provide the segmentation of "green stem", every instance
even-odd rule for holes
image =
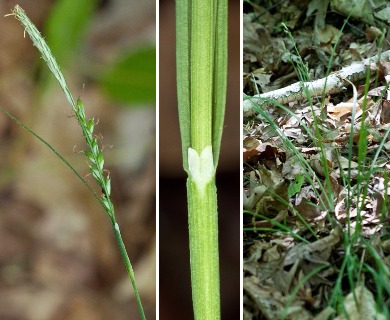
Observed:
[[[217,199],[215,183],[215,178],[205,187],[204,193],[199,192],[196,184],[188,177],[187,184],[188,202],[189,224],[190,246],[191,275],[193,304],[195,319],[220,319],[220,296],[219,273],[218,238]]]
[[[183,167],[188,174],[187,187],[189,225],[190,257],[192,290],[195,319],[220,319],[220,298],[219,275],[217,198],[215,182],[215,172],[218,162],[223,124],[226,92],[227,46],[227,0],[176,0],[176,36],[177,80],[179,115],[183,157]]]
[[[113,227],[117,243],[124,263],[135,293],[137,303],[140,316],[142,320],[146,319],[138,289],[136,284],[134,272],[130,261],[120,232],[119,225],[115,222],[113,225]]]

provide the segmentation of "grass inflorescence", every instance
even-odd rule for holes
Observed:
[[[120,231],[115,215],[114,206],[111,200],[111,181],[108,171],[104,171],[104,160],[103,151],[94,132],[95,122],[93,118],[89,119],[86,117],[84,105],[81,99],[74,100],[63,75],[50,49],[38,30],[30,20],[23,9],[18,5],[12,10],[13,14],[22,24],[25,30],[41,54],[44,61],[59,84],[72,108],[75,116],[80,126],[88,148],[89,149],[82,151],[88,160],[88,164],[91,175],[96,181],[102,192],[100,197],[91,189],[85,181],[62,156],[57,153],[49,144],[27,127],[22,124],[6,112],[8,116],[19,124],[48,146],[64,163],[70,167],[83,182],[93,193],[109,217],[111,222],[118,246],[122,256],[126,269],[134,290],[138,306],[138,309],[141,319],[145,319],[145,315],[143,309],[141,299],[137,287],[134,274]]]

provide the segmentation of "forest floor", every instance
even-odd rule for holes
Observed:
[[[348,11],[337,2],[318,1],[244,1],[244,19],[243,73],[245,110],[243,127],[244,199],[244,319],[390,319],[390,231],[389,227],[390,195],[389,171],[390,167],[390,93],[389,88],[390,60],[386,52],[390,47],[389,25],[378,12],[389,7],[371,8],[369,2],[361,2],[363,17],[352,15],[347,21]],[[346,67],[356,68],[359,62],[363,67],[363,77],[342,78],[333,88],[316,95],[307,95],[309,86],[302,90],[303,97],[288,100],[266,101],[253,97],[285,88],[294,83],[298,85],[325,78]],[[367,63],[366,59],[382,53],[384,58]],[[287,90],[285,96],[292,95]]]

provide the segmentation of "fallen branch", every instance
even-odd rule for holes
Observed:
[[[285,104],[295,101],[306,99],[308,93],[311,97],[318,96],[322,96],[323,93],[328,94],[332,94],[340,92],[347,86],[354,82],[364,79],[366,75],[366,68],[378,62],[378,59],[390,61],[390,50],[359,62],[354,62],[349,66],[345,67],[338,71],[331,74],[327,77],[309,82],[298,82],[284,88],[251,97],[248,96],[243,102],[243,108],[244,116],[250,116],[256,113],[256,107],[267,107],[274,103]]]

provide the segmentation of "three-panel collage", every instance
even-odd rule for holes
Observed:
[[[0,0],[0,320],[123,320],[127,319],[266,320],[390,320],[390,3],[386,0],[45,0]]]

